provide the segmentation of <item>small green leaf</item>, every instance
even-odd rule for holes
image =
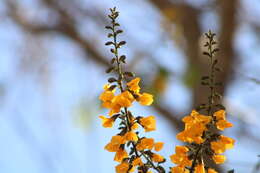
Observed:
[[[105,43],[106,46],[115,44],[111,41],[109,41]]]
[[[111,26],[105,26],[106,30],[107,29],[113,30]]]
[[[116,58],[112,58],[110,62],[111,64],[115,64],[114,63],[116,60]]]
[[[124,72],[124,75],[130,77],[134,77],[135,76],[133,72]]]
[[[203,52],[203,56],[204,55],[211,57],[211,55],[207,52]]]
[[[113,34],[111,33],[110,32],[107,36],[108,38],[113,37]]]
[[[110,49],[111,52],[114,53],[115,53],[115,50],[114,49]]]
[[[122,41],[118,43],[118,47],[122,46],[126,44],[126,41]]]
[[[116,33],[117,34],[123,33],[123,30],[117,30]]]
[[[120,56],[119,61],[125,63],[126,63],[125,58],[126,60],[126,56],[125,55],[121,55],[123,56]]]
[[[118,80],[112,77],[108,79],[108,82],[111,83],[116,82]]]
[[[114,69],[114,67],[109,67],[106,71],[106,73],[109,73],[113,71]]]
[[[110,91],[114,90],[117,86],[118,85],[111,85],[109,88]]]

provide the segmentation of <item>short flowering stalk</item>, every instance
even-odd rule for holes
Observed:
[[[105,26],[110,32],[107,37],[113,40],[106,43],[107,46],[113,46],[110,50],[114,56],[111,61],[111,67],[107,69],[107,73],[114,72],[118,78],[112,77],[108,79],[109,84],[105,84],[103,93],[99,97],[102,102],[102,106],[109,109],[109,117],[104,116],[100,116],[102,121],[103,127],[109,128],[113,127],[115,121],[120,120],[119,129],[120,131],[117,135],[113,136],[111,140],[104,148],[110,152],[115,152],[114,160],[120,163],[115,167],[116,173],[125,173],[132,172],[136,169],[141,173],[151,173],[150,170],[154,170],[159,173],[164,173],[165,171],[161,164],[161,163],[165,162],[165,158],[155,152],[160,151],[163,147],[163,142],[155,142],[153,138],[140,137],[138,130],[139,126],[143,128],[145,132],[148,132],[156,130],[156,123],[154,115],[145,117],[139,116],[135,117],[129,109],[135,101],[144,106],[148,106],[152,104],[153,100],[153,96],[148,93],[141,93],[139,84],[141,79],[137,77],[129,81],[135,75],[131,72],[127,72],[123,71],[122,64],[126,63],[126,55],[119,55],[119,48],[127,43],[124,41],[119,41],[117,36],[123,32],[123,31],[117,28],[121,25],[115,21],[119,15],[115,8],[111,9],[110,8],[111,14],[107,16],[111,19],[111,26]]]
[[[210,95],[208,98],[208,103],[202,104],[196,109],[198,110],[193,110],[190,115],[184,117],[182,120],[185,124],[185,129],[176,136],[178,140],[188,143],[184,146],[176,146],[175,150],[175,154],[170,156],[171,161],[177,165],[177,166],[171,168],[171,173],[217,173],[217,171],[211,168],[207,165],[205,165],[204,161],[209,159],[213,161],[217,164],[221,164],[225,162],[226,158],[224,155],[220,155],[227,149],[233,148],[235,140],[220,134],[225,128],[233,127],[232,123],[228,122],[226,119],[226,114],[224,106],[217,103],[221,96],[215,89],[219,84],[215,82],[215,73],[219,71],[219,69],[217,66],[218,60],[214,56],[218,49],[219,48],[215,48],[216,42],[214,39],[215,34],[210,31],[205,34],[208,40],[204,46],[208,48],[208,51],[202,53],[209,58],[210,62],[210,75],[202,77],[202,85],[208,86],[210,91]],[[199,111],[205,110],[206,115],[200,113]]]

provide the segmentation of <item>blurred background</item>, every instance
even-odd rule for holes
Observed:
[[[176,140],[175,136],[183,127],[180,120],[205,99],[208,93],[207,89],[200,85],[200,77],[207,73],[208,65],[207,57],[201,55],[203,39],[203,33],[210,29],[217,33],[220,50],[218,57],[223,71],[218,76],[218,80],[223,82],[223,86],[219,90],[224,96],[222,101],[228,112],[228,120],[234,124],[233,128],[227,129],[224,134],[237,140],[234,149],[226,152],[228,160],[220,169],[224,172],[234,168],[236,173],[260,172],[257,165],[260,152],[260,108],[259,104],[260,90],[260,0],[252,0],[115,0],[0,0],[0,7],[0,140],[0,171],[6,173],[113,173],[116,164],[113,160],[114,154],[107,152],[103,148],[117,131],[113,129],[104,129],[97,115],[107,114],[107,110],[101,109],[98,97],[108,77],[105,70],[108,66],[111,55],[105,45],[107,32],[103,27],[109,23],[107,16],[110,8],[116,6],[120,12],[119,22],[124,32],[120,39],[127,41],[127,45],[120,52],[127,55],[127,69],[135,71],[137,75],[142,77],[142,86],[144,90],[155,95],[156,101],[153,106],[144,108],[137,105],[131,110],[140,115],[155,115],[157,119],[157,131],[146,134],[153,137],[158,141],[165,141],[165,147],[161,153],[169,160],[169,156],[174,153],[174,146],[181,143]],[[174,165],[168,161],[164,164],[166,168]]]

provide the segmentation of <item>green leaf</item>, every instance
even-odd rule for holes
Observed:
[[[130,77],[134,77],[135,76],[133,72],[124,72],[124,75]]]
[[[126,56],[125,55],[121,55],[123,56],[120,56],[119,61],[125,63],[126,63],[125,58],[126,60]]]
[[[118,85],[111,85],[109,88],[110,91],[114,90],[117,86]]]
[[[110,62],[111,64],[115,64],[114,63],[116,59],[117,58],[112,58]]]
[[[115,44],[111,41],[109,41],[105,43],[106,46]]]
[[[107,29],[113,30],[111,26],[105,26],[106,30]]]
[[[109,67],[106,71],[106,73],[109,73],[113,71],[114,69],[114,67]]]
[[[117,30],[116,33],[117,34],[123,33],[123,30]]]
[[[126,43],[126,41],[122,41],[118,43],[118,45],[119,47],[125,45]]]
[[[207,52],[203,52],[203,56],[204,55],[211,57],[211,55]]]
[[[112,77],[108,79],[108,82],[111,83],[116,82],[118,80]]]

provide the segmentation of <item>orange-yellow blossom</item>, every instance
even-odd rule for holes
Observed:
[[[175,151],[176,154],[171,155],[170,158],[172,162],[182,167],[187,166],[191,166],[191,162],[192,164],[191,160],[188,159],[187,151],[188,153],[189,149],[187,147],[183,146],[176,146]]]
[[[107,85],[104,86],[104,92],[100,94],[99,98],[102,102],[103,100],[102,106],[106,108],[111,108],[112,104],[112,100],[113,100],[115,96],[114,93],[115,90],[112,91],[108,89],[109,87],[108,83]]]
[[[195,168],[195,169],[194,173],[205,173],[205,171],[204,164],[198,164]]]
[[[155,154],[155,152],[152,156],[152,160],[155,162],[160,162],[164,161],[164,157],[158,154]]]
[[[216,164],[221,164],[225,162],[226,158],[224,155],[214,155],[212,158]]]
[[[231,138],[221,135],[222,136],[220,136],[218,141],[215,141],[211,142],[211,148],[216,154],[220,154],[224,152],[225,152],[226,149],[230,149],[233,148],[235,140]]]
[[[149,132],[155,130],[156,130],[156,121],[154,116],[147,116],[149,117],[141,118],[140,120],[140,124],[144,127],[145,131],[145,132]]]
[[[111,143],[108,143],[105,147],[106,150],[110,152],[116,152],[120,149],[120,145],[125,143],[126,142],[124,138],[124,137],[117,135],[118,136],[113,136],[110,142]]]
[[[125,162],[121,163],[115,167],[116,171],[116,173],[127,173],[127,172],[129,168],[129,164]]]
[[[163,142],[156,142],[154,145],[154,150],[158,152],[159,151],[163,148],[164,144]]]
[[[154,145],[154,139],[152,138],[142,138],[140,143],[138,143],[136,147],[138,151],[140,151],[146,149],[152,150],[152,149]]]
[[[207,129],[206,126],[210,121],[211,123],[212,118],[209,116],[202,115],[197,112],[198,111],[193,110],[190,115],[184,117],[182,120],[185,124],[185,129],[176,136],[178,140],[185,142],[189,142],[190,143],[194,142],[198,144],[199,144],[205,141],[204,140],[202,137],[203,132]]]
[[[141,105],[148,106],[152,104],[153,102],[153,95],[146,93],[141,94],[137,95],[139,96],[137,100]]]
[[[135,159],[134,159],[132,163],[133,167],[134,166],[140,165],[139,166],[143,165],[143,163],[140,157],[139,157]]]
[[[112,127],[114,123],[114,119],[112,118],[107,118],[104,116],[99,116],[100,119],[101,117],[102,122],[102,126],[106,128],[111,128]]]
[[[188,171],[185,167],[179,166],[175,166],[177,167],[172,167],[171,169],[171,173],[189,173],[189,169]]]
[[[114,159],[114,161],[121,162],[123,159],[128,157],[128,153],[124,150],[120,148],[116,153]]]
[[[139,93],[140,90],[139,83],[141,79],[138,77],[134,79],[127,83],[127,85],[131,91],[133,91],[135,93]]]
[[[119,112],[122,107],[128,107],[132,106],[132,102],[134,101],[134,97],[132,95],[129,91],[124,91],[124,92],[116,96],[115,95],[111,101],[110,106],[109,108],[111,109],[109,113],[109,115],[112,115]]]
[[[132,124],[131,129],[131,130],[135,130],[138,129],[139,125],[138,127],[138,122],[137,124],[136,122]]]
[[[200,144],[200,143],[204,142],[204,138],[203,140],[202,135],[206,128],[205,125],[204,125],[200,123],[195,123],[197,124],[194,124],[188,128],[187,128],[183,131],[177,134],[176,138],[181,141],[186,142],[192,143],[193,142]]]
[[[224,114],[226,114],[225,110],[220,110],[216,112],[212,115],[215,116],[217,121],[216,124],[216,125],[218,129],[223,131],[225,128],[228,128],[233,126],[234,125],[226,120],[226,115]]]
[[[127,141],[134,141],[134,142],[138,141],[138,137],[136,133],[132,131],[128,132],[124,135],[124,136]]]

